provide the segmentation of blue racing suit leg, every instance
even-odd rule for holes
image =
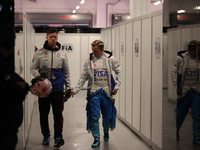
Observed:
[[[94,96],[89,100],[90,110],[90,128],[92,132],[93,137],[98,137],[100,136],[99,127],[100,110],[100,106],[101,92],[99,93]]]
[[[105,91],[102,91],[101,100],[101,104],[100,102],[102,116],[103,118],[102,122],[104,130],[109,130],[110,126],[110,124],[112,117],[112,103],[110,99]]]
[[[190,92],[192,91],[188,91],[188,93],[181,99],[177,102],[177,107],[176,112],[177,110],[176,123],[177,131],[179,131],[184,121],[189,109],[191,105],[191,96]]]
[[[198,136],[199,138],[200,134],[200,93],[195,91],[192,91],[192,98],[193,96],[192,100],[191,107],[192,112],[191,115],[193,119],[193,133],[194,137]]]

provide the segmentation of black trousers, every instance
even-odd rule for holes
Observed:
[[[52,106],[53,115],[54,119],[54,138],[58,137],[56,136],[61,136],[62,138],[63,124],[63,118],[62,111],[63,113],[64,104],[63,91],[59,91],[57,92],[53,92],[46,98],[39,98],[39,105],[40,121],[41,131],[43,135],[43,136],[48,135],[50,135],[49,125],[48,121],[48,117],[50,110],[50,106]]]

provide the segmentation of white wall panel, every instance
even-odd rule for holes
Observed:
[[[196,39],[200,41],[200,26],[198,26],[195,33],[197,33],[197,36],[195,38],[194,35],[192,39]]]
[[[115,56],[116,50],[116,35],[115,37],[116,34],[115,29],[117,28],[112,28],[111,33],[112,38],[111,39],[111,44],[112,42],[111,47],[111,51],[112,51],[114,56]]]
[[[162,33],[162,16],[158,16],[153,18],[153,35],[152,44],[153,48],[152,55],[152,133],[151,137],[153,142],[157,144],[160,147],[162,147],[162,87],[163,89],[162,82],[162,38],[163,34]]]
[[[126,113],[126,121],[130,124],[132,124],[132,95],[133,91],[132,86],[133,73],[132,68],[133,70],[132,65],[133,58],[132,55],[132,38],[133,30],[132,23],[128,23],[130,24],[126,24],[126,38],[125,45],[126,53],[124,54],[126,54],[125,58],[126,56],[125,62],[126,60],[126,70],[125,75],[126,81],[125,79],[126,85],[125,83],[126,87],[125,93],[126,99],[126,105],[125,109]]]
[[[19,33],[16,33],[15,48],[15,69],[16,73],[20,75],[23,73],[20,74],[20,66],[22,67],[21,70],[23,67],[23,72],[24,70],[24,62],[22,62],[22,55],[23,51],[22,53],[23,47],[23,34]]]
[[[162,43],[163,47],[163,69],[162,67],[163,73],[163,88],[168,88],[168,46],[167,41],[168,37],[166,33],[164,34],[163,35],[163,45]]]
[[[74,50],[72,52],[68,53],[67,54],[68,59],[69,63],[70,74],[71,80],[71,86],[72,88],[76,86],[77,83],[79,78],[80,78],[80,56],[81,58],[80,53],[80,36],[70,35],[63,34],[59,34],[58,37],[59,37],[59,41],[61,45],[68,44],[72,44],[74,48]]]
[[[192,39],[200,40],[198,38],[199,33],[200,35],[198,28],[199,27],[195,27],[191,29],[192,31]]]
[[[17,73],[21,75],[22,79],[23,78],[30,86],[31,84],[32,75],[30,73],[30,67],[32,60],[32,56],[34,52],[34,32],[35,32],[27,18],[28,18],[24,12],[23,19],[23,34],[16,34],[15,57],[15,68],[17,72]],[[29,92],[26,96],[23,107],[23,122],[19,129],[20,132],[18,134],[18,145],[17,143],[16,149],[23,149],[27,140],[28,137],[31,120],[31,118],[33,107],[35,100],[36,97],[34,96]],[[20,66],[23,67],[23,72],[20,73]],[[21,65],[19,61],[19,60],[21,59]]]
[[[83,66],[85,62],[89,57],[89,48],[90,48],[88,44],[85,43],[89,43],[89,39],[88,36],[81,36],[81,40],[80,51],[80,57],[81,55],[80,60],[80,72],[81,74],[83,70]],[[87,83],[89,82],[86,82],[83,87],[84,88],[86,89],[87,87]]]
[[[126,82],[125,78],[126,66],[125,61],[126,51],[125,47],[126,49],[125,44],[125,25],[121,25],[123,26],[120,26],[120,43],[119,41],[120,45],[120,65],[123,73],[121,86],[120,87],[120,113],[121,117],[125,118],[125,112],[126,98],[125,94],[126,89],[125,80]]]
[[[151,18],[147,19],[144,19],[142,22],[142,76],[141,81],[142,79],[141,90],[141,131],[148,139],[150,139],[151,129],[151,73],[152,75],[151,66],[151,36],[152,32],[151,31],[152,29]]]
[[[115,30],[115,44],[116,42],[115,51],[115,56],[119,63],[120,63],[120,28],[118,27],[116,27]],[[121,93],[120,95],[121,92],[120,92],[122,89],[121,85],[120,88],[116,96],[115,97],[116,101],[115,99],[115,105],[117,109],[119,115],[120,113],[120,109],[121,105],[120,107],[120,101],[121,101],[120,97]],[[120,67],[122,67],[121,64],[120,65]]]
[[[191,28],[187,28],[185,29],[181,29],[181,37],[180,35],[181,39],[181,49],[179,50],[187,50],[188,46],[188,44],[192,39],[192,29]]]
[[[101,31],[101,40],[104,41],[105,41],[105,31]]]
[[[141,21],[135,21],[133,27],[133,63],[133,105],[132,103],[133,109],[132,124],[139,132],[141,129],[141,93],[141,49]]]
[[[174,62],[175,62],[177,54],[177,52],[183,50],[182,48],[186,49],[185,48],[185,44],[184,46],[182,46],[182,42],[181,35],[182,37],[181,29],[179,29],[175,32],[174,37],[174,41],[175,49],[173,57],[174,58]]]
[[[104,32],[104,42],[103,40],[104,44],[104,49],[107,50],[108,50],[108,30],[107,30],[105,31]]]
[[[112,43],[112,29],[109,29],[107,33],[107,50],[110,51],[111,51]]]
[[[43,48],[44,43],[46,40],[46,33],[36,33],[35,36],[35,46],[39,49]],[[58,36],[58,43],[60,39],[59,38]]]
[[[168,35],[167,33],[168,37],[168,96],[170,99],[174,99],[174,100],[176,99],[176,95],[175,88],[172,82],[171,77],[171,71],[173,67],[175,62],[176,52],[175,39],[174,40],[175,34],[177,32],[173,31],[168,31]]]

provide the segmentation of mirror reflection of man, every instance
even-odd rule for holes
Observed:
[[[171,72],[171,77],[174,85],[177,91],[177,109],[176,107],[177,114],[176,118],[177,118],[176,122],[177,132],[177,141],[179,141],[179,131],[181,127],[188,112],[189,107],[192,110],[191,115],[193,119],[193,144],[200,145],[200,81],[199,74],[200,68],[199,64],[200,60],[200,42],[195,40],[193,40],[189,42],[187,51],[182,51],[178,52],[177,61],[174,66],[173,70]]]

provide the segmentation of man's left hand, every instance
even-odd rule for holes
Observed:
[[[115,89],[112,91],[112,95],[116,95],[118,91],[119,90]]]

